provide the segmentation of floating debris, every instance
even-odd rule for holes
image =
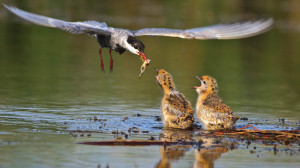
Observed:
[[[123,120],[124,123],[128,118],[129,117],[124,117]]]
[[[162,145],[166,146],[169,145],[192,145],[192,142],[182,142],[164,141],[146,140],[114,140],[112,141],[95,141],[79,142],[78,144],[94,145],[103,146],[144,146],[157,145],[162,146]]]
[[[162,121],[161,116],[153,116],[155,117],[155,121]]]
[[[156,139],[152,136],[148,139],[151,140],[152,140],[152,141]]]
[[[69,130],[69,134],[71,135],[77,133],[86,133],[88,134],[91,133],[89,134],[94,133],[103,133],[103,131],[90,131],[76,130]]]
[[[248,121],[248,118],[246,117],[241,117],[240,120],[247,121]]]
[[[248,146],[249,145],[250,145],[252,141],[257,140],[261,140],[265,143],[273,143],[276,141],[282,144],[287,145],[291,144],[292,143],[299,143],[300,139],[300,130],[283,130],[279,131],[271,130],[257,130],[259,131],[253,130],[237,129],[235,130],[225,130],[217,131],[211,132],[213,131],[207,132],[200,132],[198,133],[202,136],[209,137],[216,137],[216,136],[233,138],[240,139],[244,139],[246,138]]]
[[[97,122],[98,121],[99,122],[103,121],[107,121],[107,119],[98,119],[97,116],[94,116],[92,120],[92,118],[89,118],[89,122],[90,121],[94,120],[92,121]]]
[[[139,128],[135,127],[131,127],[133,128],[129,128],[128,132],[131,133],[131,132],[136,133],[140,133],[140,132]]]
[[[279,117],[279,122],[282,122],[283,125],[285,122],[285,118],[280,119]]]
[[[121,136],[117,136],[115,140],[122,140],[122,137]]]

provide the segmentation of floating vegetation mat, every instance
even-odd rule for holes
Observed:
[[[259,140],[282,141],[286,141],[286,143],[290,143],[299,142],[300,138],[300,130],[279,130],[281,131],[273,130],[251,130],[239,129],[235,129],[237,130],[232,130],[228,131],[228,130],[217,131],[209,133],[200,133],[201,135],[206,136],[224,136],[232,138],[241,139],[242,137],[242,139],[246,138],[250,140]]]
[[[181,134],[179,130],[176,131],[176,133],[169,136],[165,136],[159,140],[125,140],[119,139],[107,141],[95,141],[79,142],[78,144],[96,145],[103,146],[138,146],[159,145],[167,146],[170,145],[197,145],[202,143],[202,139],[213,138],[215,142],[222,141],[223,138],[240,141],[243,141],[249,144],[253,142],[269,145],[280,144],[285,145],[296,144],[300,145],[300,130],[282,130],[278,131],[272,130],[252,130],[239,129],[235,130],[210,131],[190,131],[190,135],[193,134],[193,136],[189,138],[179,135]]]
[[[80,144],[94,145],[105,146],[142,146],[159,145],[165,145],[163,146],[170,145],[192,145],[192,143],[190,142],[181,142],[177,141],[171,142],[171,141],[147,140],[114,140],[112,141],[100,141],[84,142],[77,143]]]

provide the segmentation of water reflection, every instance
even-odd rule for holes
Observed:
[[[184,157],[186,152],[193,146],[191,145],[177,145],[175,146],[164,146],[160,147],[161,160],[156,164],[155,168],[169,168],[171,167],[171,163],[174,161],[182,159]],[[188,130],[172,129],[163,129],[161,133],[160,134],[160,140],[165,141],[175,141],[191,142],[192,144],[193,138],[193,131]]]
[[[113,139],[114,135],[109,134],[114,130],[125,131],[132,127],[137,127],[144,131],[149,131],[156,140],[161,132],[162,123],[155,120],[154,116],[160,116],[160,108],[161,92],[155,83],[153,66],[166,69],[173,75],[178,88],[194,106],[197,95],[191,88],[199,83],[193,75],[214,75],[222,88],[220,95],[238,116],[250,118],[248,121],[238,121],[237,125],[258,123],[263,128],[277,129],[277,125],[284,127],[299,127],[300,113],[300,78],[299,21],[300,1],[290,0],[283,0],[275,3],[271,0],[259,0],[245,1],[235,0],[226,1],[207,0],[201,1],[195,0],[189,1],[127,0],[125,9],[123,1],[46,0],[42,1],[24,0],[10,1],[4,0],[3,3],[14,5],[26,10],[67,20],[92,20],[105,21],[110,25],[116,27],[125,27],[133,30],[145,27],[159,27],[188,28],[221,22],[238,20],[238,18],[253,18],[261,16],[274,16],[275,28],[268,33],[248,39],[227,41],[203,41],[156,37],[140,37],[147,47],[145,52],[153,62],[145,73],[142,80],[137,80],[140,60],[128,53],[121,56],[114,55],[116,68],[113,73],[100,73],[97,41],[84,35],[74,35],[61,31],[37,26],[23,22],[0,7],[0,132],[17,136],[0,135],[0,145],[0,167],[48,167],[91,167],[101,163],[105,164],[109,162],[111,167],[120,167],[124,165],[135,167],[134,162],[130,157],[140,160],[137,167],[143,167],[140,162],[147,163],[145,167],[152,167],[164,160],[171,165],[177,165],[178,160],[184,168],[192,163],[196,165],[218,165],[226,167],[253,167],[258,164],[282,167],[299,167],[299,154],[286,154],[286,147],[279,148],[275,158],[271,147],[262,146],[263,154],[260,159],[250,153],[245,145],[222,156],[223,148],[204,147],[199,150],[196,144],[187,150],[183,145],[174,150],[178,157],[169,158],[163,147],[139,148],[100,148],[80,146],[73,141],[88,140]],[[66,130],[99,130],[105,133],[81,137],[62,136],[60,142],[65,142],[57,146],[60,132],[69,134]],[[163,132],[166,139],[177,139],[177,133]],[[183,137],[195,139],[195,144],[201,140],[190,133],[182,133]],[[104,123],[88,121],[95,116],[108,120]],[[134,136],[138,139],[148,139],[150,135]],[[278,122],[278,118],[284,118],[286,122],[283,126]],[[37,134],[44,137],[32,142]],[[47,152],[49,148],[62,154]],[[45,149],[41,148],[46,141],[48,145]],[[125,116],[129,118],[126,122],[122,121]],[[143,115],[140,117],[134,117],[138,113]],[[115,161],[117,156],[122,159]],[[232,157],[237,161],[233,164]],[[29,137],[26,140],[19,137]],[[107,57],[105,62],[110,62]]]
[[[165,147],[161,147],[160,149],[161,159],[155,166],[155,168],[168,168],[172,167],[171,164],[174,161],[182,159],[185,155],[185,153],[189,150],[191,146],[186,146],[176,145],[178,146]]]
[[[195,160],[194,167],[197,168],[213,168],[214,166],[214,162],[221,157],[222,154],[228,152],[230,148],[227,146],[232,144],[228,144],[227,140],[223,140],[219,138],[209,138],[205,137],[201,139],[201,144],[202,145],[198,144],[198,149],[195,149]]]
[[[219,159],[221,156],[221,154],[228,152],[228,148],[225,146],[212,146],[207,149],[195,150],[195,163],[194,167],[197,168],[213,168],[215,160]]]
[[[221,157],[222,154],[228,152],[230,148],[231,150],[235,149],[235,145],[228,140],[230,139],[219,137],[212,137],[198,136],[194,137],[194,131],[187,130],[167,129],[163,129],[160,135],[162,141],[177,141],[184,143],[185,145],[167,146],[160,147],[160,151],[161,159],[155,166],[155,168],[168,168],[172,167],[172,162],[182,159],[189,150],[194,150],[195,154],[194,167],[197,168],[214,168],[214,163],[217,159]],[[186,145],[188,143],[191,143],[191,145]]]

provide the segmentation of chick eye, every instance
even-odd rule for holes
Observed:
[[[203,81],[203,84],[206,84],[206,81]]]

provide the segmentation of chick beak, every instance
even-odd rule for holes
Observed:
[[[202,81],[202,78],[196,75],[195,76],[198,80]],[[196,89],[202,86],[195,86],[191,89]],[[202,85],[202,82],[201,83]]]
[[[140,56],[143,61],[147,61],[148,64],[148,61],[144,53],[142,52],[137,52],[139,56]]]
[[[159,72],[159,71],[155,66],[154,68],[157,73]]]
[[[195,76],[198,80],[202,81],[202,78],[196,75]]]
[[[159,81],[158,76],[159,75],[155,76],[153,77],[155,77],[157,82]],[[155,67],[154,68],[158,75],[159,70]]]
[[[158,76],[154,76],[157,82],[159,81]]]

